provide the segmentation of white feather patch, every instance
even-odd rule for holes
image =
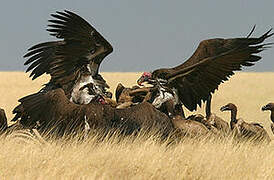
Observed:
[[[91,75],[87,76],[82,76],[80,80],[74,85],[71,95],[71,97],[70,101],[79,104],[87,104],[96,96],[94,95],[89,94],[89,92],[88,88],[86,88],[80,91],[79,89],[86,85],[90,83],[94,83],[94,81]]]

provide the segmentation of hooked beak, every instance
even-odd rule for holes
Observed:
[[[261,110],[264,111],[270,110],[269,109],[267,105],[266,105],[264,106],[263,106]]]
[[[228,110],[226,106],[222,106],[220,109],[220,111],[224,112],[224,111]]]
[[[142,84],[145,80],[146,79],[142,76],[137,80],[137,84],[140,86],[144,86]]]

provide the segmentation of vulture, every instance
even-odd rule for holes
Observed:
[[[235,135],[240,138],[245,138],[256,141],[261,141],[270,142],[271,140],[268,134],[264,128],[263,127],[263,126],[258,123],[248,123],[246,122],[242,119],[237,119],[237,108],[235,104],[229,103],[226,105],[221,107],[220,109],[222,112],[225,111],[231,111],[231,119],[230,123],[231,129],[234,133],[237,133]]]
[[[118,109],[105,104],[102,96],[99,96],[88,104],[76,104],[70,101],[65,94],[64,90],[61,88],[53,90],[44,93],[35,93],[22,98],[19,101],[24,109],[26,120],[23,119],[23,126],[31,129],[36,128],[42,134],[50,134],[60,136],[67,134],[72,134],[84,132],[88,132],[92,129],[101,131],[107,133],[112,131],[110,130],[117,130],[126,135],[134,134],[134,132],[138,132],[142,129],[154,129],[161,134],[161,137],[168,137],[169,134],[174,131],[174,127],[170,119],[163,113],[159,111],[150,103],[145,102],[125,109]]]
[[[157,69],[152,72],[144,72],[137,82],[140,86],[145,82],[152,84],[160,84],[162,88],[159,91],[163,90],[162,103],[174,96],[174,103],[185,106],[188,110],[192,111],[196,110],[198,105],[201,106],[201,102],[211,101],[211,96],[218,88],[219,84],[225,81],[237,71],[241,70],[245,66],[252,66],[262,58],[257,54],[265,49],[270,47],[271,43],[262,43],[268,38],[274,34],[270,30],[258,38],[252,38],[250,37],[255,28],[255,25],[247,37],[226,39],[220,38],[210,39],[201,41],[198,47],[192,56],[182,64],[172,68],[163,68]],[[167,88],[173,91],[172,93],[168,93],[164,90]]]
[[[49,82],[38,92],[43,93],[59,88],[63,89],[68,99],[77,104],[87,104],[99,95],[103,96],[110,99],[113,95],[106,90],[110,87],[99,73],[99,67],[104,58],[111,53],[113,49],[110,43],[92,26],[88,22],[78,15],[72,12],[66,10],[63,12],[57,12],[51,15],[54,18],[49,20],[50,23],[47,30],[53,36],[61,40],[45,42],[35,45],[28,49],[28,53],[23,56],[28,60],[23,64],[28,66],[26,72],[31,72],[30,76],[33,80],[44,74],[49,74],[51,78]],[[15,121],[20,118],[26,120],[26,114],[23,107],[19,104],[12,112],[17,115],[11,121]]]
[[[0,135],[4,132],[5,132],[8,126],[7,121],[7,119],[4,109],[0,108]]]
[[[101,63],[113,50],[111,45],[96,29],[80,16],[70,11],[66,10],[63,12],[57,12],[51,15],[54,19],[50,19],[47,31],[53,36],[60,40],[45,42],[35,45],[28,49],[28,53],[23,56],[28,60],[23,64],[28,66],[26,72],[31,72],[30,76],[33,80],[44,74],[49,74],[51,77],[50,81],[41,89],[41,92],[46,92],[53,89],[62,88],[69,99],[74,102],[80,104],[86,104],[98,94],[109,96],[109,91],[107,94],[106,89],[110,87],[99,73],[99,68]],[[96,94],[90,94],[87,89],[81,91],[79,90],[89,83],[93,83]]]
[[[274,103],[268,103],[268,104],[262,107],[262,111],[267,111],[267,110],[271,111],[271,113],[270,118],[272,122],[271,127],[272,132],[274,135]]]

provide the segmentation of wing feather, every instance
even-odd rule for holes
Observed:
[[[98,73],[98,69],[103,59],[113,51],[111,44],[105,40],[103,36],[85,20],[83,18],[72,12],[66,10],[63,12],[57,12],[51,15],[54,19],[49,20],[50,23],[47,30],[51,35],[64,40],[58,41],[41,43],[29,48],[29,52],[23,57],[28,58],[24,65],[29,65],[27,72],[32,71],[30,76],[34,79],[45,73],[50,74],[52,78],[57,84],[64,85],[76,79],[81,69],[94,61],[99,66],[93,66],[92,72]]]
[[[19,101],[21,104],[19,105],[24,112],[20,114],[26,114],[27,116],[21,118],[24,124],[28,124],[35,125],[38,120],[42,130],[40,131],[48,131],[46,132],[54,131],[58,133],[61,130],[71,129],[71,126],[79,125],[79,127],[83,127],[83,121],[78,121],[79,119],[83,119],[84,113],[79,106],[75,104],[70,102],[65,95],[64,91],[60,88],[46,93],[37,93],[29,95],[20,99]],[[18,113],[18,112],[14,110],[14,113]]]
[[[192,111],[197,109],[198,104],[200,107],[202,101],[206,101],[210,94],[215,92],[220,84],[225,81],[237,71],[241,70],[245,66],[252,66],[262,58],[256,54],[259,53],[267,48],[271,47],[272,43],[260,44],[267,38],[272,36],[271,29],[258,38],[249,38],[250,34],[247,38],[243,38],[219,39],[221,38],[205,40],[200,43],[197,49],[191,57],[185,62],[177,67],[155,70],[152,74],[153,78],[159,78],[168,80],[168,85],[172,88],[176,88],[180,99],[187,108]]]

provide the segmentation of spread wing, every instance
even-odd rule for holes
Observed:
[[[98,73],[99,66],[104,58],[113,51],[111,44],[93,27],[86,21],[75,13],[65,10],[64,12],[60,12],[50,15],[56,19],[49,20],[50,24],[47,30],[54,36],[64,40],[38,44],[30,48],[28,53],[24,57],[28,58],[24,65],[29,65],[27,72],[32,71],[30,75],[33,80],[45,73],[50,74],[53,80],[62,85],[67,83],[76,79],[80,71],[89,71],[94,75]]]
[[[45,130],[49,131],[53,130],[54,131],[66,131],[69,129],[75,128],[76,124],[78,128],[82,126],[79,124],[83,124],[84,114],[79,105],[70,102],[65,95],[64,91],[60,87],[59,89],[53,90],[47,93],[37,93],[24,97],[19,100],[21,109],[23,109],[25,116],[22,116],[20,121],[24,125],[35,126],[38,121],[40,126],[40,127]]]
[[[179,97],[183,104],[191,111],[196,110],[197,105],[201,106],[201,101],[206,101],[210,94],[214,92],[218,87],[219,84],[227,80],[234,73],[233,71],[241,70],[242,66],[252,66],[256,62],[262,58],[256,54],[271,46],[271,44],[261,44],[265,39],[273,35],[270,30],[258,38],[245,38],[223,39],[211,39],[202,41],[192,56],[184,63],[176,67],[168,69],[161,69],[155,70],[152,74],[153,77],[167,80],[170,87],[177,89]]]

